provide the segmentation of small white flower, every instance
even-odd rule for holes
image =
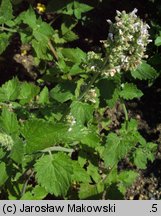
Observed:
[[[94,71],[95,71],[96,67],[97,66],[91,66],[91,70]]]
[[[138,9],[135,8],[131,13],[131,14],[135,19],[137,17],[136,13],[138,12]]]
[[[68,132],[71,132],[72,130],[71,126],[68,130]]]

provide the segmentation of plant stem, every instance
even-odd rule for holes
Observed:
[[[22,189],[21,193],[21,197],[23,197],[23,195],[24,195],[29,181],[31,177],[32,175],[33,177],[34,171],[32,171],[25,182]]]
[[[126,107],[124,103],[122,103],[122,105],[125,117],[126,129],[127,131],[128,127],[128,120],[129,122],[128,113]]]
[[[81,101],[86,94],[90,89],[91,87],[94,83],[99,75],[102,73],[106,66],[108,61],[108,58],[106,58],[104,63],[101,69],[95,73],[95,74],[89,83],[87,87],[78,98],[78,100],[80,100]]]
[[[18,31],[13,29],[12,29],[2,26],[0,26],[0,30],[3,31],[13,32],[14,33]]]
[[[100,180],[103,182],[106,181],[106,180],[111,173],[115,168],[117,163],[115,163],[112,167],[108,174],[106,175],[104,179]],[[102,200],[105,200],[106,194],[107,193],[106,189],[105,189],[102,195]]]
[[[37,151],[31,154],[44,153],[49,153],[50,151],[50,153],[54,151],[61,152],[66,152],[71,153],[75,150],[74,149],[62,147],[60,146],[52,146],[54,147],[45,148],[47,149]]]
[[[48,41],[48,45],[50,49],[57,61],[58,61],[58,56],[55,49],[54,48],[50,40]]]

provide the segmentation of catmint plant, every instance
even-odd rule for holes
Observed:
[[[134,9],[131,13],[126,13],[125,11],[119,12],[121,11],[117,11],[117,15],[115,18],[115,23],[112,23],[111,20],[107,20],[110,26],[109,32],[109,36],[105,42],[104,40],[104,46],[106,49],[106,54],[108,61],[108,65],[105,71],[104,70],[104,75],[109,76],[109,75],[113,76],[118,72],[123,71],[127,71],[135,69],[139,66],[143,58],[147,58],[147,55],[145,55],[146,48],[149,42],[150,42],[148,30],[150,28],[148,24],[144,23],[136,14],[138,9]]]

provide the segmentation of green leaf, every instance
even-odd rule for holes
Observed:
[[[90,176],[84,168],[82,168],[78,162],[79,161],[73,161],[73,171],[72,180],[77,182],[81,182],[90,183],[91,181],[91,180]]]
[[[143,95],[142,91],[137,88],[137,86],[131,83],[125,83],[122,90],[121,90],[119,94],[121,98],[122,97],[123,99],[130,100],[131,100],[135,98],[139,98]]]
[[[98,184],[93,184],[95,185],[84,183],[83,182],[80,186],[79,193],[79,199],[83,200],[84,199],[89,199],[93,200],[96,199],[100,199],[101,197],[101,195],[104,189],[103,183],[101,182]]]
[[[66,141],[68,141],[72,146],[72,142],[79,142],[83,144],[83,145],[87,145],[88,147],[95,148],[99,146],[100,145],[99,138],[96,132],[96,130],[91,130],[91,129],[78,124],[78,125],[76,124],[72,126],[70,124],[70,127],[66,135]],[[69,130],[70,129],[72,130]]]
[[[83,125],[88,123],[89,121],[93,119],[93,114],[94,110],[93,106],[87,103],[85,103],[78,101],[74,101],[71,105],[71,113],[74,117],[76,119],[76,123],[79,124]]]
[[[45,86],[40,93],[38,101],[40,104],[45,104],[49,103],[49,91],[47,87]]]
[[[134,163],[137,167],[141,169],[145,169],[147,164],[148,159],[149,160],[152,162],[153,162],[155,158],[154,156],[157,150],[157,144],[153,143],[146,143],[146,141],[144,145],[143,143],[140,147],[138,147],[134,153],[133,158],[134,156]]]
[[[0,101],[13,101],[17,99],[19,94],[19,84],[20,86],[18,79],[16,78],[12,78],[14,79],[10,80],[4,84],[2,86],[0,89]]]
[[[81,63],[83,59],[84,61],[86,58],[86,53],[84,52],[79,48],[63,48],[61,51],[61,53],[65,59],[66,58],[68,60],[69,60],[74,63]]]
[[[13,13],[12,9],[12,5],[10,0],[3,0],[1,1],[0,12],[0,24],[3,24],[7,21],[12,19],[13,18],[12,11]]]
[[[56,196],[61,196],[59,195],[65,196],[70,186],[72,177],[73,170],[72,169],[72,162],[68,156],[62,153],[58,153],[54,155],[46,155],[42,157],[38,160],[37,161],[35,165],[36,177],[39,184],[46,189],[47,192],[55,195]],[[45,174],[44,176],[44,172],[45,170]]]
[[[155,40],[155,45],[157,46],[161,46],[161,36],[158,36]]]
[[[0,178],[0,187],[4,185],[4,184],[8,178],[8,176],[6,170],[6,164],[3,162],[1,162],[0,165],[0,173],[1,171]]]
[[[115,105],[116,101],[118,101],[119,96],[118,91],[116,84],[114,81],[115,80],[104,79],[106,78],[99,80],[97,84],[96,84],[99,89],[100,93],[100,102],[103,107],[106,103],[111,107],[113,107]]]
[[[74,1],[73,5],[74,3],[74,14],[77,19],[81,19],[82,17],[82,13],[85,13],[93,9],[94,8],[86,4],[80,3],[78,1]]]
[[[26,152],[28,153],[32,153],[36,151],[42,150],[44,149],[55,145],[58,144],[63,141],[63,138],[65,141],[67,130],[67,126],[64,124],[59,123],[55,124],[49,123],[42,120],[36,119],[32,119],[34,120],[30,120],[25,123],[23,128],[22,129],[22,134],[26,140]]]
[[[38,41],[34,39],[32,41],[32,46],[34,49],[38,58],[44,60],[52,60],[52,58],[47,52],[48,48],[45,41],[45,44],[44,41]]]
[[[132,119],[129,123],[128,121],[128,130],[126,130],[126,124],[124,123],[121,128],[118,135],[114,133],[110,133],[107,137],[105,149],[102,155],[106,166],[108,167],[112,167],[118,163],[119,161],[119,160],[123,159],[132,148],[137,144],[138,140],[137,123],[136,121]]]
[[[130,187],[134,182],[138,176],[138,173],[134,171],[130,170],[131,171],[123,171],[118,175],[118,179],[119,183],[118,187],[122,194],[125,194],[128,187]]]
[[[44,22],[43,21],[39,19],[37,22],[37,24],[36,29],[34,26],[33,35],[37,41],[42,41],[40,42],[46,43],[44,45],[48,46],[48,41],[52,36],[54,34],[54,30],[53,29],[48,23]]]
[[[157,152],[158,145],[154,143],[150,142],[149,141],[146,145],[147,152],[147,156],[148,160],[150,160],[152,163],[154,161],[156,152]]]
[[[36,185],[31,192],[29,191],[28,191],[22,196],[21,200],[43,200],[47,195],[48,194],[46,190],[42,187],[38,185]]]
[[[64,83],[57,84],[50,92],[50,94],[51,98],[52,98],[58,101],[59,102],[63,103],[73,98],[74,94],[74,91],[76,87],[74,83],[72,82],[62,82]]]
[[[157,71],[151,66],[145,62],[143,61],[141,65],[139,65],[137,69],[132,71],[131,70],[131,74],[135,79],[144,80],[150,80],[155,79],[158,75]]]
[[[33,98],[37,96],[40,90],[40,88],[31,83],[23,82],[21,85],[20,89],[20,93],[18,97],[19,100],[20,98],[20,103],[23,105],[27,103],[31,102],[31,100],[35,99]]]
[[[93,165],[92,163],[88,162],[89,164],[87,168],[87,172],[91,177],[94,182],[97,183],[101,181],[101,177],[99,173],[99,168],[98,167]]]
[[[6,49],[9,44],[10,40],[9,41],[11,34],[7,33],[9,34],[5,33],[1,33],[0,36],[0,42],[1,40],[0,45],[0,54],[2,54]]]
[[[5,149],[1,146],[0,149],[0,160],[4,159],[3,158],[6,154],[7,153]]]
[[[25,146],[23,142],[20,138],[16,138],[14,141],[14,145],[13,146],[10,154],[10,158],[16,162],[18,164],[22,164],[24,157],[24,146]]]
[[[98,136],[96,132],[96,130],[90,131],[89,129],[89,132],[85,135],[83,137],[83,133],[80,140],[82,144],[88,145],[88,147],[95,148],[99,146],[100,145],[100,141]]]
[[[71,29],[71,27],[67,27],[64,22],[61,26],[62,35],[64,40],[66,41],[64,42],[70,42],[78,39],[79,38],[77,34],[74,33]]]
[[[146,167],[147,161],[147,157],[145,157],[145,154],[143,149],[139,148],[135,151],[134,159],[134,163],[137,167],[141,169],[145,169]]]
[[[17,18],[17,20],[16,18],[17,22],[20,22],[22,19],[23,23],[24,23],[26,24],[33,29],[37,27],[36,21],[37,21],[36,15],[33,9],[31,7],[26,11],[22,12]]]
[[[2,111],[2,113],[0,119],[0,127],[3,128],[4,131],[8,134],[14,135],[19,133],[19,126],[16,114],[15,113],[10,111],[6,108],[5,107]]]

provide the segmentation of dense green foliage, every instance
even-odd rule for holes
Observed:
[[[19,52],[14,55],[14,60],[23,66],[30,81],[15,76],[1,85],[0,92],[0,177],[1,196],[5,199],[42,199],[49,195],[66,199],[110,199],[111,193],[115,194],[117,188],[123,198],[127,189],[137,178],[139,169],[146,169],[148,161],[153,161],[157,147],[155,143],[147,142],[138,129],[137,120],[128,117],[126,106],[128,100],[138,99],[144,95],[137,85],[137,81],[147,81],[147,86],[152,84],[159,75],[160,69],[155,66],[155,55],[148,59],[145,54],[148,43],[153,44],[153,48],[161,46],[161,35],[153,22],[153,38],[149,35],[147,25],[136,14],[136,10],[131,13],[117,12],[117,17],[115,21],[110,23],[110,33],[113,38],[109,37],[102,42],[98,51],[89,50],[85,51],[73,43],[79,40],[80,35],[77,31],[78,25],[85,26],[89,22],[90,14],[97,4],[89,5],[83,1],[54,1],[50,0],[46,6],[42,4],[36,5],[32,4],[20,12],[20,6],[24,4],[22,0],[2,0],[0,8],[0,53],[2,57],[11,44],[16,34],[20,42]],[[111,109],[119,104],[123,114],[123,121],[120,120],[120,127],[115,130],[110,127],[112,119],[105,115],[106,109]],[[134,169],[128,169],[118,170],[118,163],[127,157]],[[135,23],[139,26],[132,32],[129,26]],[[44,17],[44,13],[53,15],[51,21]],[[119,27],[122,31],[117,29],[117,22],[122,22],[123,26]],[[60,20],[55,26],[56,19]],[[122,197],[114,197],[119,199]]]

